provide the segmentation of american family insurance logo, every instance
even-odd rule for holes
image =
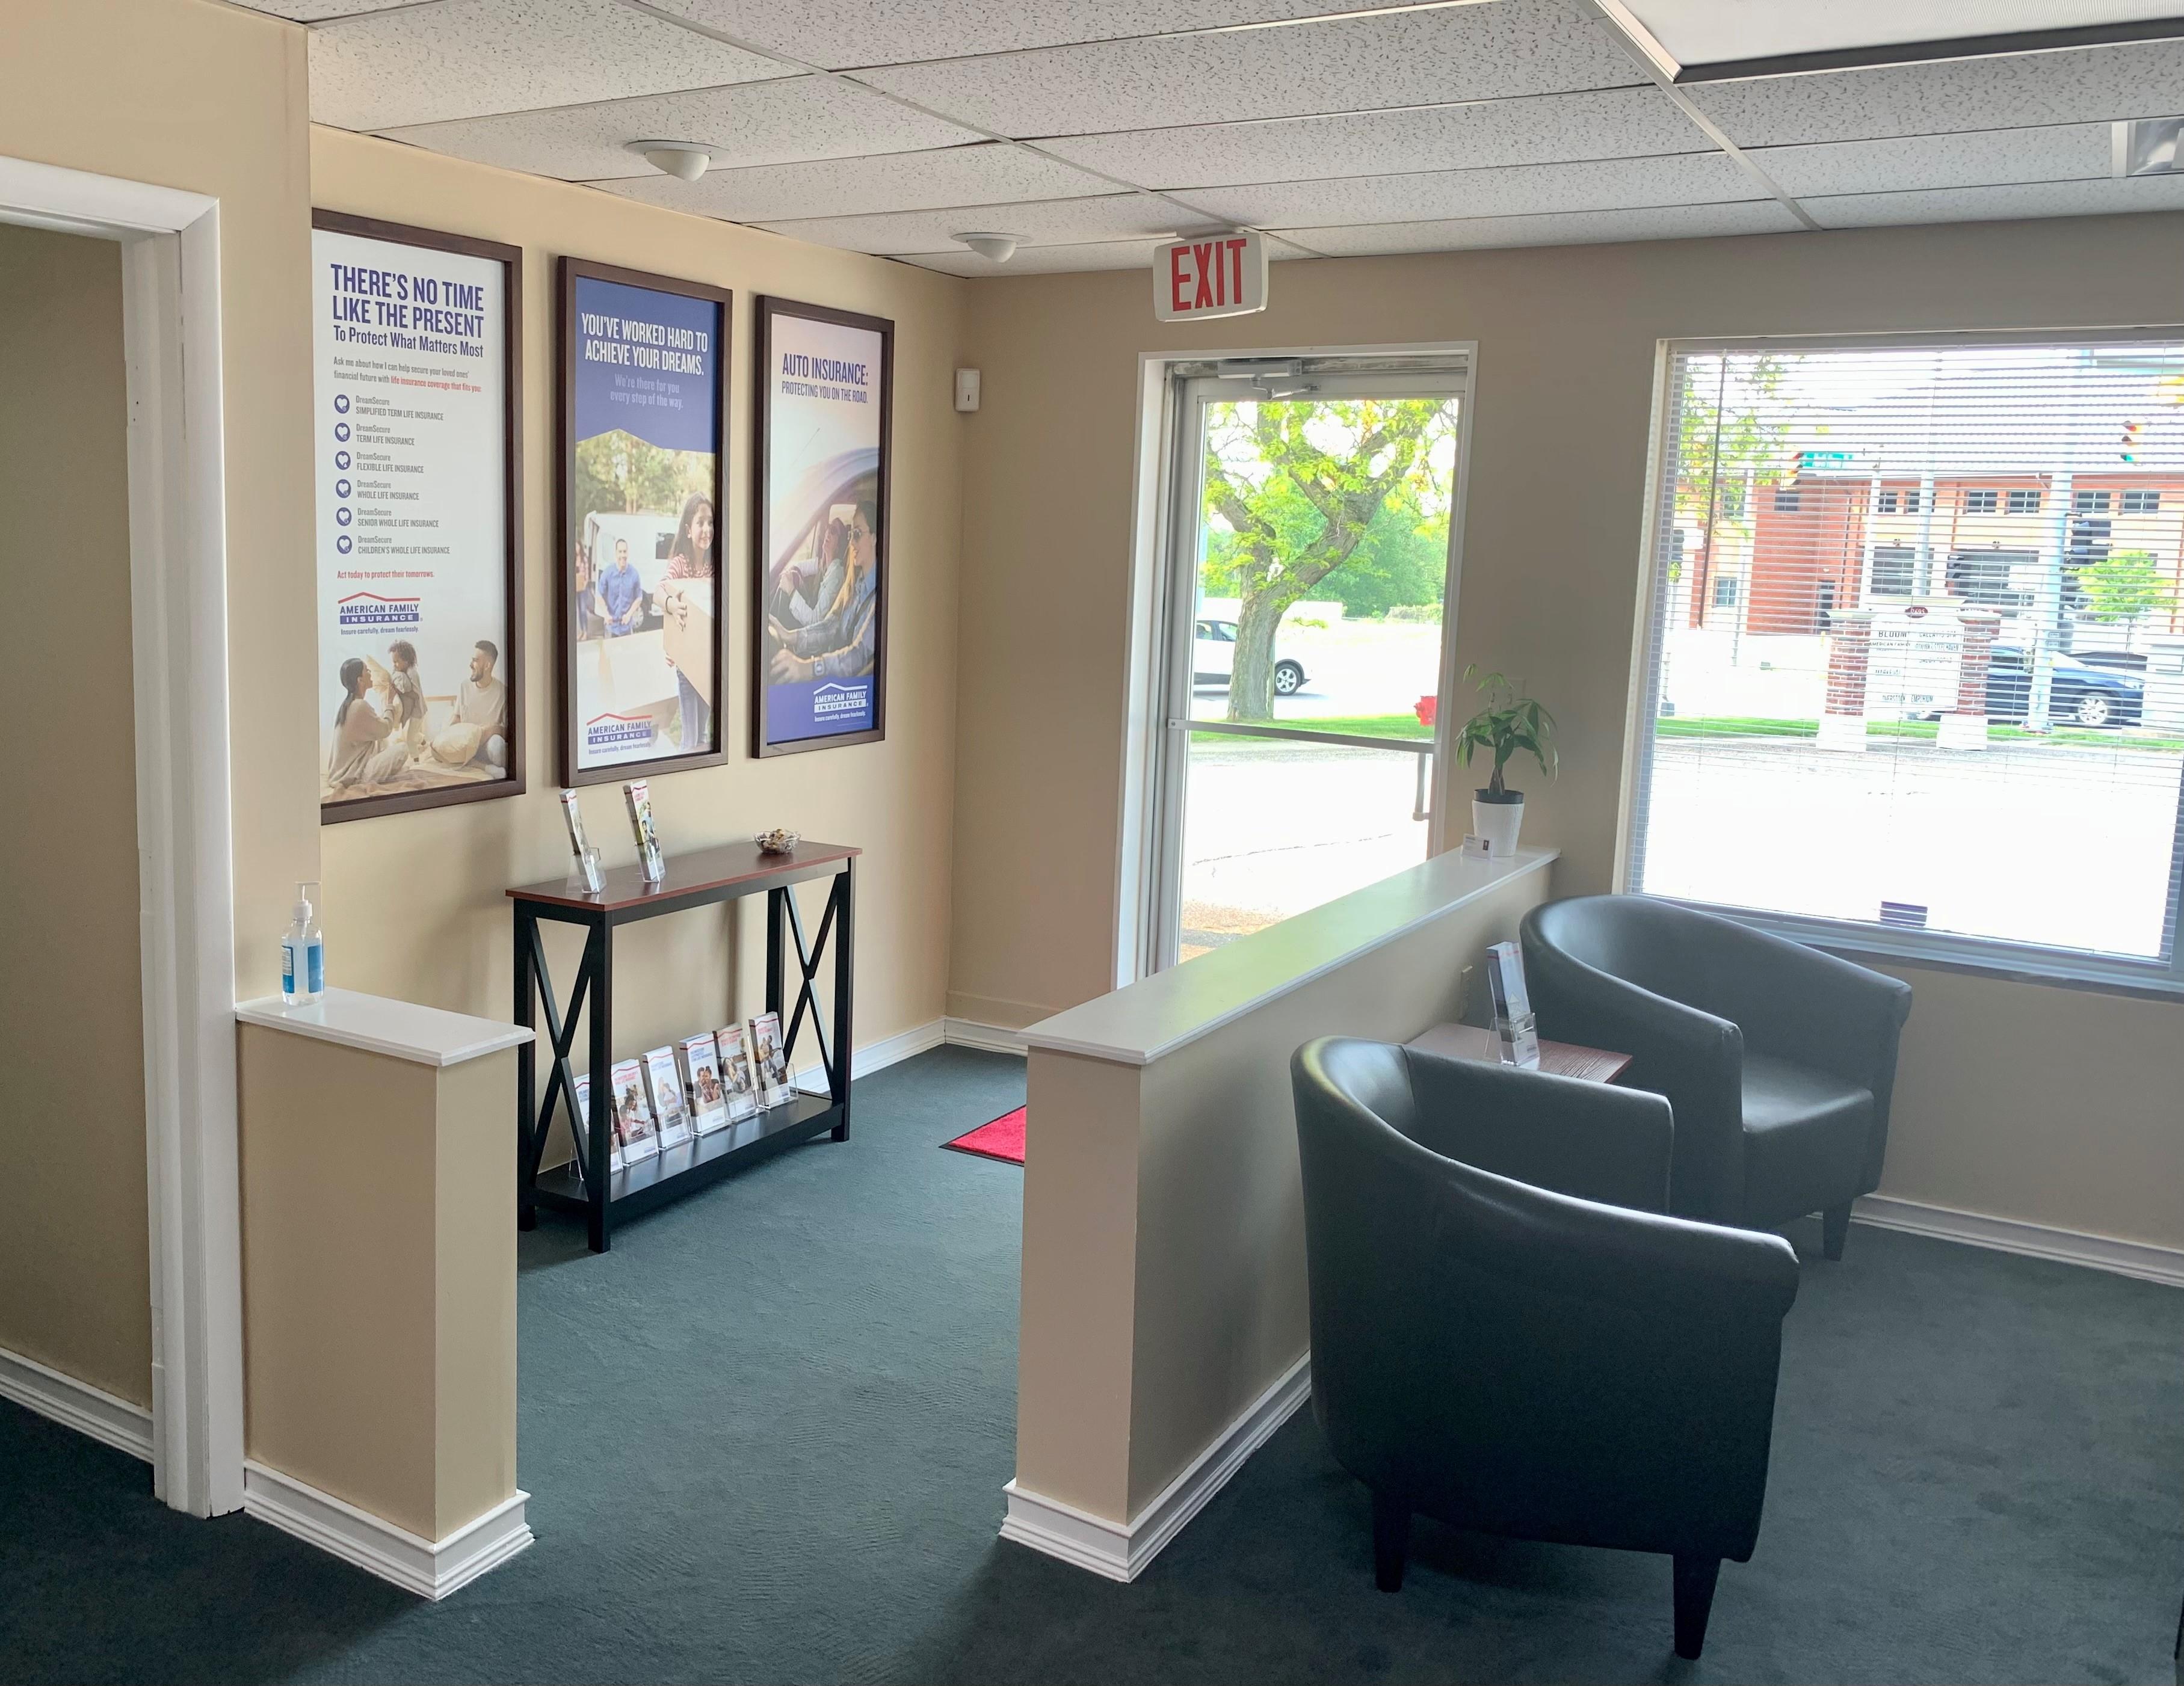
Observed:
[[[655,721],[649,716],[627,716],[610,713],[595,716],[586,723],[586,740],[588,749],[603,753],[627,748],[649,747],[655,736]]]
[[[422,621],[420,598],[386,598],[367,593],[359,593],[340,599],[337,604],[338,623],[341,632],[374,632],[393,629],[417,629]]]
[[[866,687],[862,686],[847,686],[830,682],[818,686],[811,696],[811,710],[815,721],[861,715],[866,708]]]

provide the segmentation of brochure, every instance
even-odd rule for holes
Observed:
[[[662,1151],[679,1146],[691,1139],[694,1131],[674,1048],[664,1046],[647,1052],[644,1059],[658,1132],[659,1146]]]
[[[1504,941],[1490,946],[1487,955],[1487,975],[1493,1007],[1497,1050],[1501,1063],[1536,1070],[1540,1063],[1535,1016],[1529,1007],[1519,943]]]
[[[615,1127],[625,1163],[631,1164],[657,1155],[660,1149],[658,1134],[647,1098],[641,1062],[635,1059],[616,1062],[610,1072],[615,1114]]]
[[[581,876],[588,889],[596,892],[604,888],[604,879],[597,851],[588,843],[576,790],[565,788],[559,793],[577,872]]]
[[[767,1109],[784,1104],[794,1096],[786,1056],[782,1046],[780,1021],[777,1013],[766,1012],[750,1020],[750,1056],[758,1087],[760,1104]]]
[[[578,1173],[581,1178],[588,1175],[588,1151],[591,1082],[588,1074],[577,1076],[572,1133],[580,1162]],[[623,1155],[618,1134],[610,1129],[609,1142],[610,1173],[619,1171],[623,1168]]]
[[[638,851],[642,876],[648,882],[656,882],[664,876],[664,858],[660,849],[647,781],[640,780],[626,782],[624,791]]]
[[[746,1027],[739,1024],[721,1028],[716,1034],[731,1121],[753,1117],[759,1107],[756,1078],[751,1058]]]
[[[686,1037],[678,1045],[687,1093],[689,1098],[693,1125],[699,1134],[710,1133],[731,1123],[728,1093],[721,1076],[721,1065],[714,1034],[708,1032]]]

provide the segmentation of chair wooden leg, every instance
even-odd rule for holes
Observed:
[[[1823,1249],[1825,1259],[1838,1262],[1842,1256],[1852,1209],[1849,1202],[1823,1211]]]
[[[1674,1650],[1678,1657],[1696,1661],[1702,1653],[1720,1565],[1720,1559],[1679,1555],[1674,1558]]]
[[[1402,1584],[1412,1512],[1407,1504],[1376,1489],[1373,1495],[1373,1521],[1376,1583],[1379,1590],[1388,1593],[1399,1592]]]

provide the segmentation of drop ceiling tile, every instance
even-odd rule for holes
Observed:
[[[295,21],[308,23],[416,3],[415,0],[233,0],[249,9]]]
[[[1802,226],[1780,203],[1771,199],[1730,204],[1616,210],[1294,230],[1298,241],[1327,256],[1343,256],[1617,242],[1796,231]]]
[[[1740,146],[1755,147],[2092,122],[2184,112],[2184,42],[2143,43],[1685,86],[1684,92]]]
[[[1217,219],[1260,226],[1299,228],[1314,225],[1452,219],[1748,200],[1762,190],[1728,155],[1713,152],[1663,158],[1394,175],[1242,187],[1178,190],[1175,196]]]
[[[1658,87],[1634,88],[1482,101],[1456,105],[1148,130],[1040,140],[1041,148],[1143,186],[1221,186],[1314,180],[1400,170],[1473,168],[1676,153],[1707,144],[1702,132]]]
[[[861,79],[995,132],[1016,136],[1072,135],[1206,122],[1390,108],[1635,85],[1642,79],[1602,23],[1579,21],[1558,0],[1493,0],[1490,3],[1390,12],[1271,28],[1165,36],[900,66],[861,73]]]
[[[937,150],[712,171],[692,184],[659,174],[603,184],[610,191],[666,208],[747,223],[883,212],[1109,194],[1115,186],[1069,165],[1006,143],[987,142]]]
[[[351,130],[373,130],[761,80],[792,74],[775,61],[730,47],[610,0],[443,0],[343,19],[314,29],[309,36],[311,114],[315,120]]]
[[[972,278],[1002,277],[1017,275],[1143,268],[1150,274],[1153,253],[1158,243],[1150,239],[1021,247],[1006,264],[997,264],[959,247],[950,251],[900,254],[901,261],[952,275]]]
[[[890,64],[1249,24],[1276,22],[1360,9],[1357,0],[1020,0],[1010,5],[990,0],[800,0],[793,8],[776,0],[652,0],[658,7],[760,47],[832,69]]]
[[[1094,198],[878,214],[868,216],[772,221],[760,225],[774,232],[820,244],[889,255],[944,251],[959,231],[984,231],[1012,233],[1029,245],[1165,236],[1190,220],[1174,206],[1148,196],[1128,193]]]
[[[1893,139],[1751,149],[1749,155],[1788,193],[1796,196],[1876,192],[1918,188],[1947,188],[2014,182],[2055,181],[2107,176],[2111,164],[2111,130],[2106,123],[1976,131]]]
[[[1802,202],[1816,221],[1832,228],[2025,219],[2184,209],[2184,175],[1969,187],[1931,191],[1811,198]]]
[[[646,138],[685,139],[710,146],[717,165],[731,170],[743,167],[945,147],[977,140],[975,134],[844,82],[813,75],[677,93],[390,130],[388,137],[497,167],[577,181],[654,176],[658,172],[625,148],[627,142]]]

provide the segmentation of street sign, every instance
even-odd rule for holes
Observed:
[[[1154,301],[1156,318],[1163,322],[1237,316],[1264,310],[1268,301],[1268,261],[1263,236],[1255,231],[1198,236],[1156,247],[1153,264]]]

